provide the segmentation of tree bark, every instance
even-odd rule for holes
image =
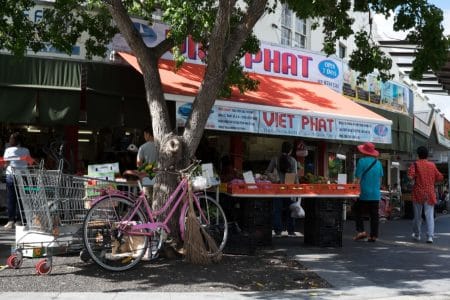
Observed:
[[[135,28],[121,0],[110,0],[108,8],[119,29],[136,57],[143,74],[147,101],[150,111],[155,142],[159,153],[158,166],[162,169],[173,167],[180,169],[188,165],[189,159],[193,157],[200,142],[211,109],[223,84],[227,71],[242,45],[251,32],[255,23],[263,14],[267,0],[255,0],[250,2],[246,16],[243,17],[241,25],[232,32],[230,26],[230,21],[235,1],[229,0],[220,0],[214,26],[212,31],[207,55],[208,59],[204,79],[194,100],[192,112],[186,123],[184,131],[182,136],[177,136],[173,133],[163,92],[158,66],[158,59],[174,45],[169,38],[152,48],[146,46],[139,33]],[[170,194],[177,186],[178,180],[177,176],[169,172],[162,172],[156,177],[153,192],[154,199],[153,204],[154,208],[161,208]],[[178,218],[174,217],[170,227],[173,237],[178,238]]]

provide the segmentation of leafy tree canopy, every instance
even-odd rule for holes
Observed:
[[[377,69],[384,80],[389,78],[389,71],[392,63],[374,42],[369,27],[364,31],[354,32],[352,28],[353,21],[351,11],[363,12],[372,13],[382,14],[386,16],[395,15],[394,30],[399,31],[403,30],[408,31],[407,40],[418,47],[410,78],[419,79],[427,69],[437,70],[447,61],[448,41],[444,36],[442,24],[443,14],[441,10],[425,0],[355,0],[353,7],[350,0],[279,0],[286,4],[302,18],[312,18],[316,25],[322,24],[325,37],[323,51],[328,54],[334,54],[337,40],[355,35],[357,49],[351,55],[350,67],[361,72],[361,77]],[[83,32],[87,37],[86,46],[88,58],[96,55],[101,56],[105,55],[107,44],[118,30],[113,24],[110,12],[106,7],[118,1],[110,0],[101,1],[97,0],[84,1],[66,0],[57,0],[53,2],[54,9],[45,10],[42,20],[35,24],[23,12],[28,10],[37,2],[30,0],[0,0],[0,47],[8,50],[17,55],[23,55],[27,48],[37,52],[47,42],[68,53]],[[218,9],[218,1],[212,0],[124,0],[120,2],[130,15],[146,18],[152,24],[153,16],[156,11],[162,12],[162,20],[171,27],[168,46],[180,45],[189,33],[195,41],[201,42],[206,52],[211,45],[210,37],[213,30]],[[239,58],[247,51],[254,53],[258,48],[257,38],[253,36],[247,39],[237,57],[232,62],[222,93],[225,97],[230,91],[229,84],[238,85],[241,91],[256,88],[256,83],[246,77],[242,77],[242,70],[239,64]],[[231,28],[237,26],[246,15],[245,6],[236,6],[228,16]],[[266,13],[272,13],[277,4],[277,0],[259,1],[265,8]],[[179,64],[184,60],[181,56],[176,56]],[[245,0],[245,4],[251,4],[252,0]],[[224,27],[215,30],[231,30]],[[207,63],[209,56],[204,56]]]

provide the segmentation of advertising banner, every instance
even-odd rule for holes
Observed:
[[[269,111],[265,109],[257,109],[255,105],[250,109],[246,109],[234,107],[232,102],[220,101],[220,104],[214,105],[210,113],[206,128],[215,130],[287,136],[307,137],[334,140],[342,140],[362,142],[371,141],[369,142],[391,144],[391,130],[390,126],[382,123],[356,119],[347,119],[343,117],[320,115],[310,111],[306,113]],[[186,121],[191,111],[192,103],[177,102],[176,111],[177,126],[184,127]]]
[[[363,83],[357,85],[357,72],[350,69],[348,65],[344,64],[343,89],[343,94],[359,102],[365,103],[369,103],[378,107],[392,111],[413,114],[413,107],[414,99],[412,90],[405,85],[392,81],[383,82],[377,78],[377,76],[373,74],[368,75]]]

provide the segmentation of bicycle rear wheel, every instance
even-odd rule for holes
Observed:
[[[94,204],[88,212],[85,218],[83,226],[83,239],[86,249],[94,262],[103,268],[110,271],[122,271],[127,270],[135,266],[142,258],[148,247],[148,236],[140,235],[129,235],[123,228],[123,220],[131,215],[135,206],[131,200],[119,197],[108,197]],[[130,225],[141,224],[147,223],[144,213],[139,209],[130,221]],[[142,229],[145,233],[148,229]]]
[[[194,203],[195,216],[196,215],[198,220],[205,231],[212,237],[216,244],[217,248],[215,247],[207,249],[209,256],[213,257],[219,255],[225,247],[228,235],[228,225],[226,217],[224,212],[222,208],[218,202],[214,199],[204,194],[195,194],[195,195],[199,202],[202,213],[202,215],[199,210]],[[185,219],[187,218],[187,210],[186,212]],[[206,242],[205,245],[209,245]]]

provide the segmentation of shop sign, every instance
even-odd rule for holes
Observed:
[[[342,118],[323,116],[312,114],[288,114],[264,111],[260,111],[260,116],[259,133],[279,135],[286,135],[326,139],[336,140],[369,141],[377,143],[391,143],[391,131],[390,126],[378,123],[373,123],[360,120],[349,120]]]
[[[343,90],[343,94],[348,97],[359,102],[368,104],[392,111],[413,114],[413,110],[414,96],[412,90],[405,85],[392,81],[383,82],[377,79],[377,76],[373,74],[369,74],[364,82],[360,84],[357,84],[357,79],[358,73],[355,71],[350,69],[348,65],[344,63]]]
[[[356,141],[360,142],[364,141],[368,141],[376,143],[391,143],[391,130],[390,126],[385,124],[355,119],[350,120],[332,116],[327,116],[311,113],[300,114],[296,113],[270,111],[232,107],[232,104],[226,106],[226,101],[220,101],[220,104],[213,106],[205,128],[216,130],[240,132],[265,134],[317,138],[322,139]],[[192,104],[177,102],[176,116],[177,120],[177,126],[183,127],[192,109]]]
[[[341,93],[342,89],[342,72],[342,61],[327,56],[323,54],[294,48],[286,48],[282,46],[273,45],[265,42],[261,42],[260,51],[255,55],[247,53],[241,61],[245,71],[266,75],[316,82],[320,83],[332,89]]]
[[[241,132],[258,133],[258,112],[254,110],[224,106],[215,104],[211,111],[205,128],[213,130],[230,131]],[[183,103],[177,102],[176,117],[178,127],[183,127],[192,110],[192,103]]]
[[[26,52],[28,56],[54,57],[58,57],[68,59],[80,59],[81,57],[85,57],[85,49],[79,44],[73,45],[72,50],[70,55],[66,54],[67,53],[56,48],[50,43],[45,43],[43,48],[36,52],[30,49]],[[52,6],[46,5],[36,5],[32,7],[28,11],[24,11],[24,15],[28,17],[31,22],[36,23],[40,22],[42,19],[44,14],[44,10],[48,9],[52,9]],[[0,48],[0,52],[9,53],[9,52]],[[55,1],[40,1],[50,3]],[[84,44],[83,40],[80,44]]]
[[[261,42],[260,47],[260,51],[256,54],[247,53],[241,60],[241,65],[244,66],[244,71],[267,75],[321,83],[340,93],[342,92],[343,65],[341,60],[332,58],[320,53],[274,45],[266,42]],[[154,46],[164,40],[170,28],[166,25],[161,23],[155,23],[150,28],[145,21],[137,19],[133,19],[134,26],[137,28],[144,40],[145,44],[149,47]],[[201,44],[194,42],[189,36],[182,45],[180,50],[185,57],[187,63],[203,64],[202,59],[206,56],[201,48]],[[117,34],[114,38],[111,47],[112,50],[121,51],[131,51],[125,40],[121,34]],[[174,60],[170,51],[163,55],[163,59]]]

